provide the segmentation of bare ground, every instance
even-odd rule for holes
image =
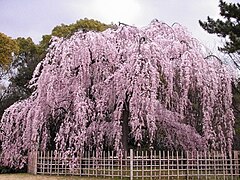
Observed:
[[[39,175],[33,175],[25,173],[17,173],[15,174],[0,174],[0,180],[102,180],[99,178],[90,178],[74,176],[55,176]]]

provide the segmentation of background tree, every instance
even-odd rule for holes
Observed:
[[[216,34],[220,37],[225,38],[226,42],[223,47],[219,47],[219,50],[223,52],[228,55],[229,55],[230,58],[228,58],[228,63],[233,64],[234,64],[236,68],[240,70],[240,4],[238,3],[227,3],[221,0],[220,0],[219,4],[220,10],[220,14],[223,18],[215,20],[209,17],[207,17],[207,22],[199,21],[201,27],[209,33],[212,34]],[[236,118],[235,128],[234,145],[234,149],[240,149],[240,87],[238,80],[236,80],[238,81],[232,84],[233,92],[233,100],[234,114]]]
[[[14,40],[3,33],[0,32],[0,73],[2,73],[4,69],[5,71],[11,63],[13,58],[13,53],[17,54],[19,49],[19,48],[15,40]],[[1,79],[1,75],[0,77]]]
[[[120,153],[122,149],[128,149],[129,142],[125,142],[130,139],[134,146],[145,146],[149,147],[188,150],[203,150],[210,149],[226,151],[232,148],[234,118],[231,107],[232,101],[231,85],[232,75],[222,63],[213,56],[206,58],[198,41],[190,36],[181,26],[177,25],[171,27],[156,20],[142,29],[128,26],[121,26],[114,30],[109,29],[103,32],[90,32],[79,31],[67,39],[59,38],[53,38],[45,59],[35,69],[31,85],[35,89],[30,97],[14,104],[5,111],[0,123],[0,138],[2,142],[1,163],[21,168],[25,161],[24,156],[29,150],[36,149],[44,150],[53,149],[61,152],[65,155],[72,157],[77,153],[89,148],[98,152],[106,148],[114,149]]]
[[[40,46],[43,51],[44,51],[48,48],[50,41],[51,37],[53,36],[67,38],[74,34],[76,32],[80,30],[87,31],[100,31],[100,32],[112,27],[112,25],[108,25],[96,20],[84,18],[84,19],[77,20],[76,22],[68,25],[64,24],[58,25],[57,26],[53,28],[52,33],[49,35],[45,35],[42,37],[42,41],[40,41]]]
[[[4,110],[5,109],[15,102],[17,100],[12,101],[8,101],[10,100],[9,98],[6,102],[5,100],[7,92],[6,88],[4,85],[5,81],[1,81],[5,76],[10,74],[11,72],[11,65],[18,55],[19,50],[19,46],[16,40],[15,40],[10,37],[9,37],[3,33],[0,32],[0,81],[2,83],[0,86],[1,86],[0,91],[0,116],[1,118]],[[14,56],[12,55],[15,54]]]
[[[32,76],[33,71],[38,63],[40,62],[37,45],[35,45],[31,38],[17,38],[15,41],[19,49],[18,55],[15,57],[9,68],[8,76],[10,83],[10,84],[3,92],[2,90],[0,105],[0,117],[1,117],[5,109],[7,108],[15,102],[22,99],[29,97],[33,91],[28,87],[28,83]]]
[[[226,42],[224,46],[222,48],[218,48],[222,51],[228,53],[236,53],[240,54],[240,4],[238,3],[227,3],[222,0],[220,0],[219,6],[220,8],[220,14],[223,18],[223,20],[220,19],[214,20],[208,16],[207,21],[208,22],[204,22],[200,20],[199,22],[202,28],[206,30],[208,33],[212,34],[216,34],[221,37],[226,38]]]

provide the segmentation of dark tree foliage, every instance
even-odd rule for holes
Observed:
[[[19,53],[16,58],[12,63],[10,69],[15,72],[17,68],[18,73],[10,79],[11,84],[9,85],[8,89],[3,92],[0,97],[0,118],[4,112],[4,110],[17,101],[29,97],[32,92],[32,88],[31,90],[27,85],[29,81],[32,77],[33,71],[40,60],[39,58],[37,45],[35,45],[31,38],[17,38],[16,41],[19,48]],[[10,71],[9,73],[14,73]]]
[[[233,110],[235,118],[235,123],[234,127],[235,133],[233,143],[233,149],[238,150],[240,150],[240,84],[239,82],[235,84],[232,84],[233,99],[232,102]]]
[[[30,37],[26,38],[19,38],[21,37],[17,38],[17,42],[20,48],[20,51],[17,59],[14,61],[13,66],[13,67],[18,68],[18,74],[14,77],[9,80],[13,83],[11,84],[20,88],[23,88],[25,92],[26,91],[30,91],[27,89],[26,90],[28,81],[31,79],[33,71],[38,63],[40,62],[39,51],[39,50],[38,46],[34,44],[34,43]]]
[[[240,4],[238,3],[227,3],[221,0],[220,0],[219,4],[220,10],[220,15],[224,18],[215,20],[209,17],[207,17],[207,21],[205,22],[200,20],[199,22],[202,28],[211,34],[216,34],[221,37],[226,38],[226,42],[224,46],[218,49],[221,51],[227,53],[236,53],[240,54]]]

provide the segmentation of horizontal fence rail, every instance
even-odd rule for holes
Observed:
[[[70,175],[112,178],[119,177],[117,178],[138,179],[239,179],[240,171],[240,152],[235,151],[224,154],[220,152],[195,152],[161,151],[136,151],[130,150],[130,152],[126,152],[121,156],[117,156],[116,152],[102,152],[99,156],[94,152],[85,152],[82,154],[78,154],[73,157],[63,157],[62,153],[46,152],[32,152],[29,156],[29,172],[36,174],[55,175]]]

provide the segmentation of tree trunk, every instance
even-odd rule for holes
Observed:
[[[128,141],[130,130],[128,123],[129,123],[129,112],[128,103],[126,103],[128,102],[124,103],[123,111],[123,115],[122,119],[123,117],[122,122],[123,120],[122,127],[122,141],[123,149],[124,151],[128,151],[129,149],[128,145]]]

